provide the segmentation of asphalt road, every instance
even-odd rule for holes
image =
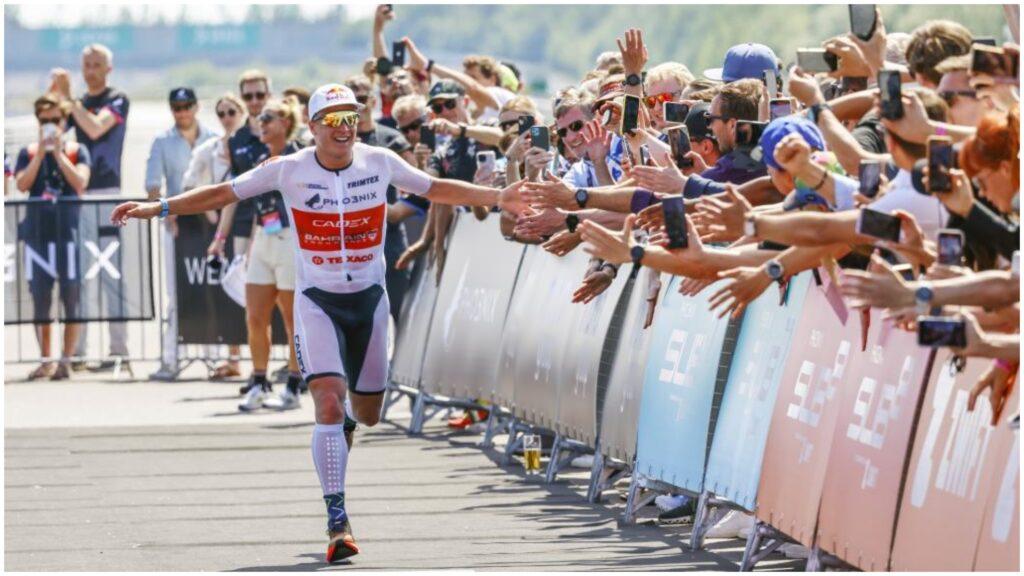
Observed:
[[[616,523],[625,502],[612,491],[600,506],[585,502],[587,470],[572,470],[550,486],[524,474],[518,462],[501,467],[499,449],[478,449],[479,434],[451,433],[435,419],[420,438],[407,436],[408,408],[404,401],[393,410],[394,422],[359,431],[350,462],[347,489],[349,511],[362,552],[348,565],[325,566],[323,559],[326,546],[324,505],[310,455],[311,403],[305,396],[302,409],[285,413],[237,414],[237,383],[208,383],[193,369],[192,380],[174,384],[149,383],[92,375],[63,383],[24,383],[19,370],[8,368],[5,389],[5,571],[183,571],[363,569],[588,570],[736,570],[744,545],[742,540],[711,540],[706,551],[694,553],[687,550],[689,527],[660,527],[653,523],[654,507],[646,509],[638,526],[620,527]],[[795,569],[799,564],[780,557],[761,564],[758,569]]]

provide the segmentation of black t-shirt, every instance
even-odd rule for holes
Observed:
[[[476,156],[478,144],[475,140],[468,138],[458,138],[452,137],[445,143],[440,145],[428,161],[427,166],[437,173],[439,177],[455,179],[472,183],[477,169]]]
[[[257,224],[262,227],[269,233],[290,225],[287,210],[280,191],[274,190],[260,195],[253,198]],[[279,156],[286,156],[300,150],[301,146],[294,141],[288,143]],[[262,157],[258,158],[257,165],[270,158],[269,148]],[[275,225],[279,222],[280,226]]]
[[[74,127],[77,141],[88,148],[92,160],[91,175],[86,190],[92,190],[115,187],[121,188],[121,161],[126,129],[126,122],[129,110],[129,100],[123,92],[108,86],[104,91],[95,96],[87,94],[81,98],[82,105],[91,113],[97,114],[104,109],[108,109],[116,119],[115,124],[105,133],[96,140],[91,139],[76,123],[73,116],[69,118],[69,127]]]
[[[19,237],[28,241],[33,239],[48,240],[58,237],[58,230],[63,235],[66,231],[77,229],[81,204],[75,202],[54,204],[48,203],[30,204],[26,211],[25,217],[19,225]],[[43,152],[45,155],[36,178],[29,189],[29,197],[53,200],[63,197],[77,197],[77,193],[60,170],[57,160],[52,153]],[[65,143],[65,152],[76,166],[92,166],[90,152],[84,145]],[[15,175],[26,169],[37,151],[34,144],[31,151],[29,147],[23,148],[19,152],[14,170]]]
[[[258,137],[246,123],[228,141],[228,147],[230,155],[231,172],[232,176],[237,176],[253,168],[260,162],[259,158],[269,153],[266,146],[260,141]],[[255,203],[253,199],[239,201],[232,228],[232,234],[241,237],[247,237],[251,235],[255,212]]]
[[[863,117],[850,132],[863,150],[879,154],[884,154],[888,153],[884,138],[883,127],[880,117],[874,113],[868,113]]]

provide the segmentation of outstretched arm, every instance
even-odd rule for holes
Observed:
[[[433,178],[427,196],[430,201],[438,204],[476,206],[497,206],[517,213],[521,212],[523,206],[519,197],[519,190],[524,182],[523,180],[503,189],[491,188],[451,179]]]
[[[197,214],[210,210],[218,209],[233,203],[239,199],[233,191],[231,181],[218,184],[196,188],[167,200],[169,208],[169,214],[178,215]],[[128,202],[121,204],[114,209],[111,216],[111,223],[123,225],[131,218],[146,219],[158,216],[161,210],[161,202]]]

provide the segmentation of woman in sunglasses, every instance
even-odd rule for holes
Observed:
[[[350,396],[353,416],[368,427],[379,422],[388,375],[388,300],[385,285],[384,239],[387,187],[391,185],[443,205],[497,206],[518,212],[524,209],[516,186],[498,190],[457,180],[432,177],[411,166],[390,150],[356,142],[359,104],[349,87],[333,83],[317,89],[310,99],[310,126],[317,144],[290,155],[276,158],[227,183],[199,188],[167,200],[123,203],[113,210],[112,223],[123,224],[130,218],[149,218],[171,214],[196,213],[279,190],[296,230],[291,240],[296,268],[295,347],[315,405],[315,424],[312,442],[313,460],[320,478],[328,521],[328,562],[333,562],[359,553],[345,507],[345,472],[349,458],[344,428],[346,397]]]
[[[215,105],[215,112],[223,130],[223,136],[205,141],[195,148],[188,167],[183,178],[183,190],[186,191],[199,186],[214,184],[226,181],[231,175],[230,155],[228,149],[228,139],[246,122],[246,109],[241,99],[232,93],[227,93],[218,99]],[[230,345],[229,350],[229,360],[216,368],[209,375],[210,379],[216,381],[241,375],[239,361],[241,352],[239,345]],[[215,211],[209,211],[208,216],[213,223],[218,223],[218,229],[207,251],[208,255],[224,255],[224,245],[230,230],[230,223],[226,226],[217,222],[220,215]],[[245,253],[249,239],[235,236],[233,244],[233,253],[236,257]],[[233,216],[234,208],[229,207],[224,210],[225,215],[229,209]]]

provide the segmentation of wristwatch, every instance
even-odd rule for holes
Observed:
[[[570,214],[566,216],[565,220],[569,233],[575,233],[576,229],[580,222],[579,217],[575,214]]]
[[[169,204],[166,199],[161,197],[158,200],[161,206],[161,210],[158,217],[162,219],[166,217],[169,213]]]
[[[636,245],[630,249],[630,256],[633,263],[636,268],[642,267],[642,260],[645,255],[645,248],[640,245]]]
[[[772,280],[780,283],[780,286],[784,279],[784,269],[781,263],[776,259],[771,259],[766,264],[766,273]]]
[[[589,198],[589,192],[584,188],[580,188],[576,190],[575,197],[576,202],[580,208],[585,208],[587,202]]]
[[[463,124],[459,124],[460,130],[458,138],[461,139],[466,137],[467,127],[467,125]]]
[[[634,73],[628,75],[625,79],[624,83],[629,86],[638,86],[642,84],[642,79],[640,75]]]
[[[743,232],[744,230],[744,235],[750,238],[756,238],[756,230],[755,215],[751,214],[745,218]]]
[[[926,282],[920,282],[918,287],[915,292],[914,296],[915,296],[916,307],[919,314],[927,314],[931,307],[931,303],[934,298],[934,292],[930,283]]]
[[[822,102],[820,103],[816,103],[811,106],[808,113],[809,117],[814,124],[817,125],[820,113],[822,109],[827,109],[831,110],[831,108],[826,102]]]

